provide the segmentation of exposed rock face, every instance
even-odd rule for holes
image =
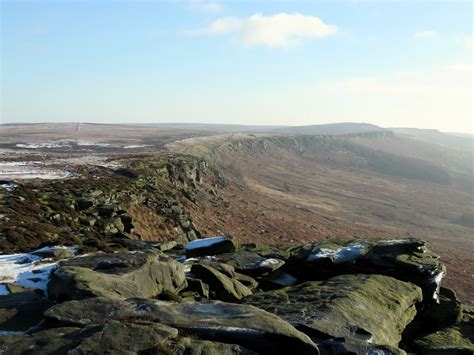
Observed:
[[[154,297],[165,291],[176,293],[187,287],[183,265],[165,256],[152,253],[138,252],[123,253],[91,256],[72,259],[62,263],[54,273],[52,278],[48,285],[48,291],[49,297],[56,300],[77,299],[101,296],[113,298]]]
[[[102,250],[108,252],[119,249],[135,249],[130,243],[130,239],[150,240],[177,240],[184,243],[202,236],[185,207],[183,201],[198,205],[202,199],[206,200],[209,195],[206,188],[201,190],[200,185],[206,175],[209,184],[217,184],[220,180],[218,173],[209,167],[204,160],[188,156],[177,155],[135,159],[120,161],[127,167],[115,170],[84,167],[83,175],[71,180],[45,182],[40,180],[18,185],[16,189],[5,195],[0,192],[0,214],[9,216],[9,219],[0,219],[0,229],[2,236],[0,243],[0,250],[7,252],[29,251],[51,243],[77,246],[84,251]]]

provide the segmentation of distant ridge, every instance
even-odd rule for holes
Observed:
[[[342,123],[296,126],[250,125],[218,124],[192,123],[167,123],[145,124],[142,126],[151,127],[183,129],[191,129],[222,132],[240,132],[271,133],[294,133],[317,134],[342,134],[359,133],[380,131],[384,131],[385,129],[375,125],[366,123],[344,122]]]

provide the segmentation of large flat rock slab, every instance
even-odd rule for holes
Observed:
[[[403,330],[413,319],[416,313],[415,303],[420,302],[422,297],[420,288],[413,284],[400,281],[390,277],[379,275],[341,275],[326,281],[311,281],[298,285],[273,291],[258,293],[245,298],[242,302],[253,305],[273,313],[288,321],[297,328],[315,339],[334,338],[344,337],[368,343],[392,346],[396,347],[401,339],[401,334]]]
[[[49,309],[45,314],[49,324],[76,326],[84,326],[104,323],[107,319],[126,321],[131,319],[135,321],[144,320],[155,322],[169,326],[187,334],[195,334],[199,339],[240,345],[251,350],[266,354],[293,352],[300,354],[318,354],[318,348],[307,335],[295,329],[292,325],[275,315],[252,306],[220,302],[188,302],[179,304],[147,299],[117,300],[113,302],[106,298],[92,298],[84,300],[64,302]]]

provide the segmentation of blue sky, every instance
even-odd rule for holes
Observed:
[[[439,129],[445,131],[472,132],[472,2],[306,1],[302,2],[252,1],[227,2],[207,1],[168,2],[152,1],[1,1],[1,122],[77,121],[134,123],[161,122],[189,122],[302,125],[349,121],[374,123],[385,127],[404,126]]]

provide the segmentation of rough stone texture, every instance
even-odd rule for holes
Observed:
[[[62,263],[54,273],[48,285],[48,296],[54,300],[79,299],[90,297],[104,296],[114,298],[153,297],[165,291],[177,293],[186,287],[186,281],[182,264],[163,256],[141,252],[131,252],[102,255],[88,256],[72,259]]]
[[[99,325],[92,325],[82,329],[71,327],[50,329],[38,332],[32,335],[22,335],[14,338],[10,337],[3,341],[0,335],[0,348],[3,354],[58,354],[67,353],[71,355],[88,354],[136,354],[154,347],[164,342],[168,339],[176,337],[178,333],[177,330],[161,324],[147,322],[135,323],[123,323],[111,320]]]
[[[260,276],[266,273],[271,272],[276,270],[285,264],[284,260],[279,259],[275,258],[269,258],[263,257],[254,252],[244,251],[239,251],[239,252],[224,254],[219,256],[218,258],[221,263],[225,263],[234,267],[237,272],[247,275],[255,277],[256,276]]]
[[[192,275],[200,279],[209,285],[211,292],[215,293],[217,299],[224,301],[233,302],[241,299],[241,298],[252,294],[251,290],[242,284],[241,282],[226,275],[209,265],[203,264],[194,264],[191,268]]]
[[[414,345],[417,352],[424,355],[455,355],[474,354],[474,307],[470,306],[463,306],[462,315],[459,321],[452,325],[448,326],[426,335],[414,341]]]
[[[400,280],[414,283],[423,289],[424,303],[431,303],[437,301],[440,283],[446,271],[445,267],[441,263],[438,256],[429,251],[424,241],[412,239],[394,240],[372,241],[362,240],[343,242],[336,241],[313,243],[291,248],[291,256],[282,269],[303,280],[322,280],[334,276],[344,274],[378,274],[390,276]]]
[[[416,313],[415,303],[422,300],[421,291],[417,286],[388,277],[379,275],[341,275],[326,281],[314,281],[283,289],[255,294],[244,299],[244,303],[254,305],[273,313],[292,323],[296,327],[315,339],[327,337],[346,337],[365,342],[396,347],[401,339],[401,334],[406,325],[411,322]]]
[[[157,354],[167,354],[165,353],[180,355],[186,355],[190,354],[195,355],[238,355],[236,354],[245,355],[257,355],[258,353],[245,348],[239,345],[233,344],[228,344],[217,342],[213,342],[205,340],[199,340],[186,337],[170,342],[155,349]]]
[[[69,301],[56,305],[45,313],[49,322],[58,322],[55,324],[68,324],[72,326],[85,326],[89,324],[99,324],[104,322],[108,319],[137,322],[143,320],[161,323],[177,329],[184,333],[197,335],[199,339],[240,345],[244,347],[255,351],[269,354],[290,351],[301,354],[318,354],[317,348],[308,336],[298,331],[292,326],[275,315],[251,306],[219,302],[189,302],[177,304],[154,300],[136,299],[124,301],[116,300],[112,303],[106,298],[98,298],[78,301]]]
[[[150,355],[155,354],[277,354],[281,353],[316,354],[319,348],[322,354],[383,354],[402,355],[406,352],[425,354],[472,354],[473,331],[473,309],[459,303],[453,290],[440,288],[437,302],[433,302],[434,285],[438,285],[441,277],[432,278],[444,270],[436,257],[429,252],[423,242],[412,240],[324,242],[292,247],[282,246],[274,247],[245,244],[241,250],[230,253],[186,259],[184,246],[170,242],[171,250],[158,243],[115,237],[108,241],[135,251],[75,257],[60,263],[49,284],[49,300],[40,292],[4,285],[17,293],[0,297],[0,330],[9,331],[0,335],[0,354],[43,353],[97,354],[110,353]],[[421,302],[422,291],[421,286],[429,302]],[[121,213],[122,207],[114,207],[114,213]],[[183,213],[179,208],[174,208],[176,213]],[[215,300],[240,303],[223,303]]]
[[[10,294],[5,296],[0,296],[0,331],[24,331],[29,329],[38,325],[43,318],[43,312],[51,306],[52,304],[47,298],[33,291],[27,291]]]

